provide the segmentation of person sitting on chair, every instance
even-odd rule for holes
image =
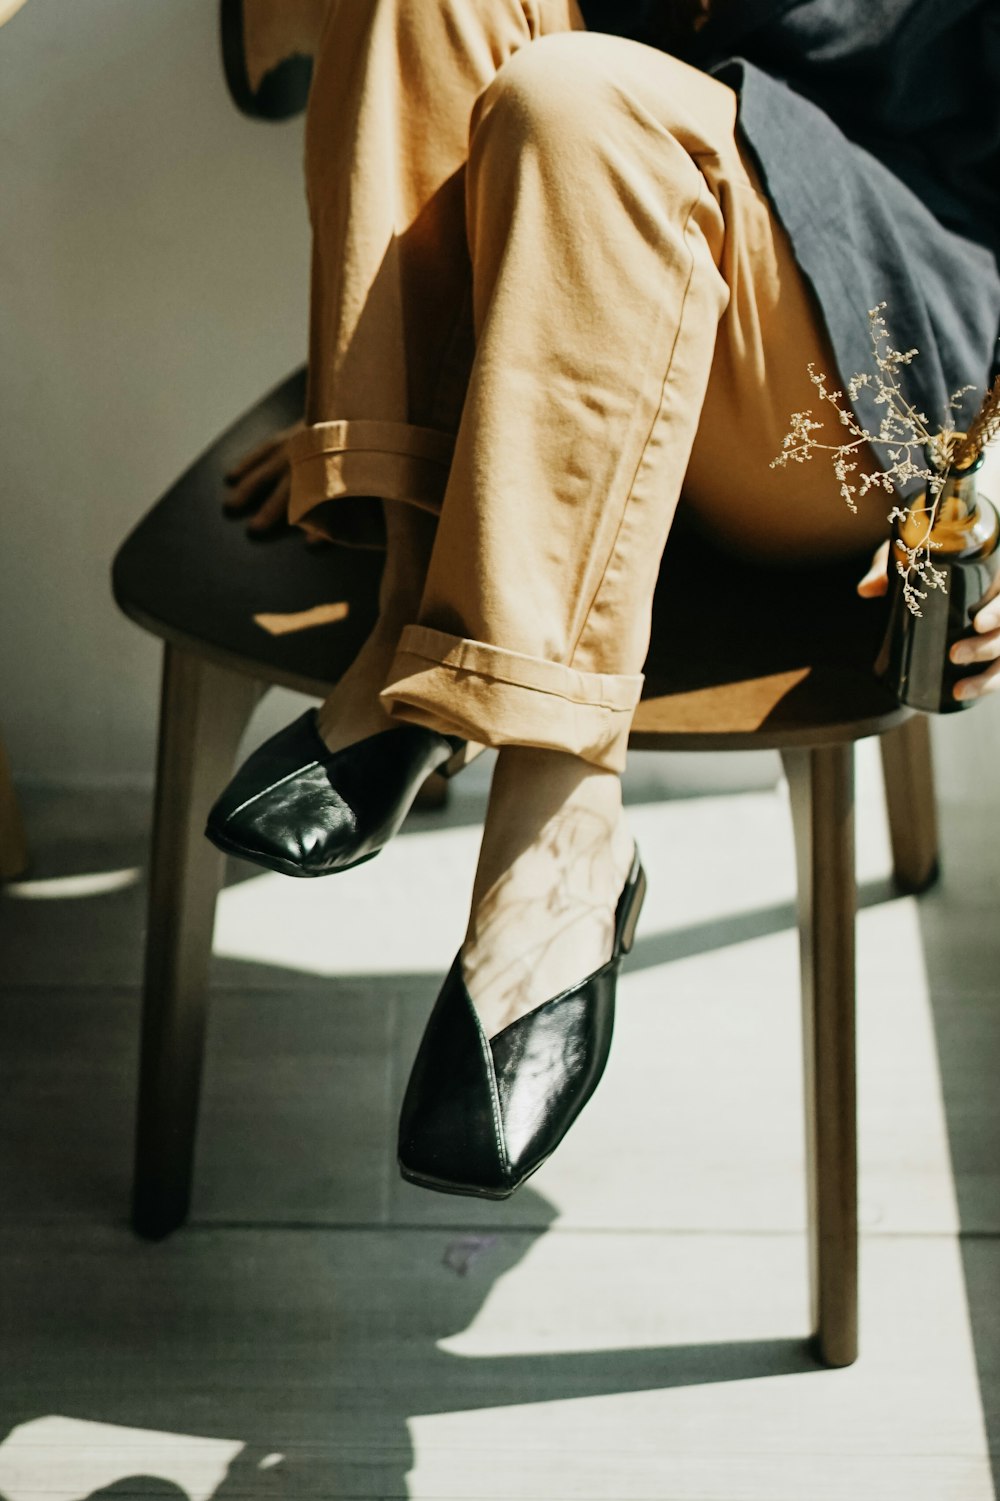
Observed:
[[[901,348],[921,351],[907,371],[909,400],[943,422],[951,390],[988,379],[1000,322],[998,199],[1000,148],[1000,16],[990,0],[619,0],[333,0],[319,44],[306,122],[306,177],[313,243],[308,399],[302,428],[251,456],[235,479],[233,505],[257,507],[257,528],[279,516],[343,544],[385,546],[379,623],[325,704],[256,751],[215,804],[208,832],[225,849],[292,875],[330,874],[372,857],[396,831],[427,773],[455,770],[481,745],[499,748],[465,940],[428,1025],[403,1106],[399,1164],[409,1180],[449,1191],[504,1198],[553,1150],[596,1085],[608,1051],[617,965],[633,934],[645,880],[622,813],[620,779],[649,640],[651,599],[676,507],[736,554],[799,564],[870,552],[886,529],[880,506],[850,515],[827,466],[770,469],[792,414],[813,404],[807,362],[835,377],[868,364],[867,309],[884,300]],[[978,695],[1000,685],[1000,599],[982,610],[966,658],[992,663],[963,690]],[[869,594],[885,588],[884,551],[861,586]],[[879,426],[864,389],[855,406],[868,427]]]

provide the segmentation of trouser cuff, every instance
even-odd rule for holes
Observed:
[[[455,437],[442,431],[403,424],[366,420],[341,420],[308,425],[291,439],[288,448],[291,470],[290,522],[298,525],[318,507],[344,497],[370,497],[407,502],[438,515],[440,511],[453,457]],[[322,518],[311,518],[311,523],[325,529],[329,507]]]
[[[546,660],[419,626],[404,629],[382,698],[393,717],[491,746],[526,745],[572,753],[599,767],[617,772],[623,770],[632,717],[641,692],[644,677],[587,673]]]

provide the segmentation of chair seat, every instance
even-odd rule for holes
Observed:
[[[675,528],[664,561],[654,612],[646,685],[630,742],[637,749],[775,748],[843,742],[882,732],[906,716],[871,672],[885,618],[884,607],[856,599],[857,562],[811,570],[760,567],[721,554],[683,528]],[[302,415],[305,373],[297,371],[239,420],[185,473],[124,541],[113,564],[113,594],[124,614],[163,640],[259,678],[322,697],[355,657],[375,618],[381,554],[337,547],[307,548],[297,530],[257,542],[221,510],[225,472],[249,448]],[[308,612],[333,604],[347,607],[342,618],[316,621]]]
[[[130,619],[167,642],[280,685],[322,697],[345,670],[370,631],[375,615],[382,556],[374,552],[332,547],[306,548],[301,531],[289,529],[270,539],[249,539],[242,525],[222,513],[226,469],[259,442],[302,417],[306,377],[300,369],[236,422],[190,467],[126,538],[112,565],[112,588],[117,605]],[[342,621],[280,634],[257,623],[258,615],[289,616],[335,601],[347,602],[350,611]]]
[[[631,745],[644,749],[786,748],[842,743],[881,733],[910,716],[877,679],[872,668],[886,624],[887,606],[858,598],[855,585],[868,560],[862,557],[819,567],[786,568],[750,563],[719,551],[689,531],[675,528],[665,553],[654,608],[643,698],[633,724]]]

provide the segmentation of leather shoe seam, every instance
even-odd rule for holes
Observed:
[[[299,767],[253,794],[225,816],[227,822],[258,800],[291,781],[303,773],[319,767],[323,764],[318,759],[314,760]]]
[[[486,1036],[471,997],[465,989],[466,998],[472,1012],[480,1048],[486,1067],[487,1080],[495,1142],[502,1171],[509,1181],[511,1174],[511,1164],[506,1144],[495,1064],[490,1041]]]

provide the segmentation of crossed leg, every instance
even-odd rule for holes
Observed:
[[[308,425],[293,445],[291,516],[348,543],[371,537],[374,495],[383,498],[388,551],[380,626],[353,670],[322,708],[321,731],[333,747],[404,720],[500,747],[462,963],[487,1034],[582,978],[605,960],[632,847],[621,818],[619,778],[648,642],[650,606],[662,550],[680,497],[734,547],[792,558],[860,551],[879,520],[848,517],[827,474],[768,470],[790,412],[811,403],[805,362],[831,363],[811,299],[737,133],[737,99],[726,87],[665,55],[624,40],[584,33],[574,0],[340,0],[333,6],[314,80],[307,131],[307,177],[314,241]]]

